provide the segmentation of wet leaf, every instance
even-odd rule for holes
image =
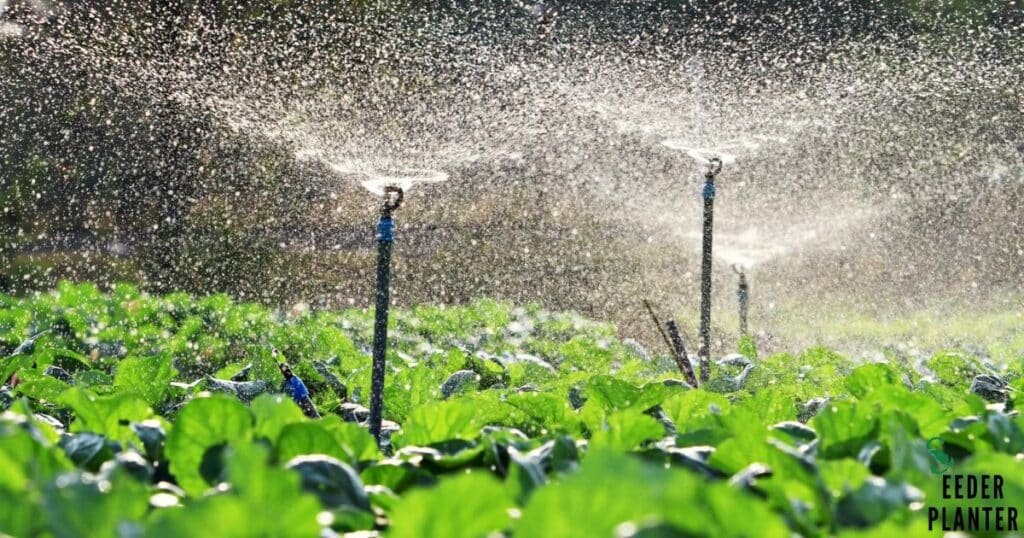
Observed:
[[[440,536],[484,536],[510,527],[511,519],[508,512],[514,505],[501,484],[487,473],[476,472],[443,479],[436,487],[411,490],[406,494],[390,513],[391,523],[388,532],[390,536],[401,537]]]
[[[334,508],[347,507],[368,511],[370,507],[369,500],[359,476],[352,467],[339,460],[323,454],[296,456],[286,462],[285,468],[299,473],[303,489],[317,496],[325,506]]]
[[[659,422],[649,416],[634,410],[616,413],[608,417],[604,424],[593,435],[591,442],[595,447],[606,447],[621,451],[628,451],[639,447],[643,442],[657,440],[666,435],[666,430]]]
[[[131,357],[121,360],[118,364],[114,380],[114,386],[124,393],[135,393],[152,406],[161,402],[168,391],[170,382],[177,376],[177,372],[172,366],[171,356],[165,355],[160,355],[151,357]]]
[[[307,419],[294,401],[287,397],[279,394],[262,394],[254,399],[250,405],[250,409],[255,419],[254,435],[275,441],[284,427],[293,423],[303,422]]]
[[[217,445],[248,440],[252,434],[252,417],[247,409],[235,399],[221,396],[193,400],[180,411],[167,439],[165,453],[170,462],[170,470],[178,480],[180,486],[191,495],[198,495],[214,484],[206,483],[200,472],[200,466],[207,450]]]
[[[70,460],[80,467],[92,472],[98,471],[101,464],[113,458],[116,451],[108,444],[107,439],[100,435],[86,432],[67,436],[61,439],[60,444]]]
[[[76,418],[70,425],[71,431],[96,433],[118,442],[126,443],[136,438],[130,427],[130,422],[139,422],[154,417],[152,409],[142,400],[133,393],[124,393],[107,396],[98,396],[86,390],[76,387],[66,391],[59,400],[75,412]]]

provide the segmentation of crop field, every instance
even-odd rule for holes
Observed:
[[[94,285],[63,283],[55,291],[22,298],[0,295],[0,376],[8,382],[0,395],[0,533],[15,536],[647,536],[933,536],[944,530],[965,529],[970,517],[992,518],[980,535],[1013,534],[1024,489],[1024,420],[1014,407],[1024,384],[1021,360],[997,366],[951,350],[922,360],[891,355],[886,361],[859,365],[824,348],[760,357],[750,340],[712,367],[711,381],[698,388],[688,386],[671,357],[616,338],[614,327],[574,315],[480,299],[465,307],[415,307],[392,314],[384,415],[384,443],[380,448],[364,426],[369,406],[372,311],[312,312],[301,306],[287,312],[232,301],[225,296],[147,295],[126,284],[101,293]],[[321,418],[309,419],[282,391],[277,360],[286,360],[308,387]]]
[[[1024,285],[1024,0],[447,0],[160,0],[0,0],[0,538],[775,538],[1024,538]]]

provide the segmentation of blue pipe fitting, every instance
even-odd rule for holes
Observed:
[[[716,192],[715,185],[713,181],[705,181],[703,188],[703,196],[704,200],[714,200]]]
[[[394,222],[392,218],[387,216],[384,216],[379,219],[376,232],[376,240],[379,242],[394,242]]]
[[[310,394],[307,388],[301,379],[297,376],[293,376],[285,381],[284,386],[284,392],[292,399],[299,404],[303,403],[304,400],[309,398]]]

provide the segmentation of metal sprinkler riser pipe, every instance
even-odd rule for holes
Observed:
[[[749,288],[745,273],[741,268],[734,266],[734,270],[739,276],[739,280],[737,292],[737,296],[739,308],[739,325],[741,337],[747,335],[748,331]]]
[[[375,296],[375,315],[372,368],[371,399],[369,422],[369,430],[379,446],[381,442],[381,430],[383,411],[383,396],[386,366],[387,336],[390,296],[390,262],[394,237],[394,222],[391,214],[401,205],[404,195],[403,189],[389,185],[385,190],[385,198],[376,230],[376,238],[378,245],[377,274]]]
[[[722,169],[722,161],[718,158],[712,158],[709,162],[709,168],[706,172],[702,193],[704,202],[703,215],[701,291],[700,334],[701,343],[698,357],[700,364],[700,377],[702,382],[708,381],[710,364],[710,340],[712,276],[713,209],[716,191],[715,184],[715,177]]]

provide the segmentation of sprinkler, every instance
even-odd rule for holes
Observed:
[[[376,230],[376,238],[378,245],[377,276],[375,298],[375,315],[372,370],[371,399],[369,422],[369,429],[379,446],[381,442],[381,433],[387,340],[388,313],[390,298],[390,263],[392,247],[394,239],[394,223],[391,215],[401,205],[404,195],[403,188],[391,185],[384,187],[384,200]]]
[[[283,388],[285,393],[296,403],[307,417],[313,419],[319,419],[321,417],[310,397],[310,393],[301,379],[293,373],[289,365],[284,362],[278,362],[279,368],[285,380]],[[275,360],[279,357],[276,348],[273,352]]]
[[[746,336],[748,331],[747,319],[749,302],[749,286],[743,268],[737,265],[733,265],[733,270],[738,274],[739,278],[737,293],[737,297],[739,306],[739,315],[740,337]]]
[[[700,321],[700,349],[698,355],[700,363],[700,377],[702,382],[706,382],[709,378],[710,348],[711,299],[712,285],[711,278],[712,274],[713,209],[715,193],[715,178],[722,169],[722,160],[716,156],[709,160],[702,192],[704,201],[703,218],[702,251],[702,259]]]

